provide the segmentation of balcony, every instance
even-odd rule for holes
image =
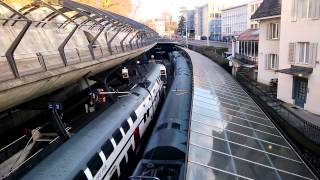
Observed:
[[[308,61],[304,62],[302,62],[297,59],[296,59],[292,61],[289,61],[289,64],[293,66],[298,66],[310,68],[313,68],[317,65],[315,64],[319,64],[319,61],[315,61],[314,59],[309,59]]]
[[[236,53],[235,58],[238,61],[243,64],[247,64],[256,66],[257,68],[258,64],[258,58],[257,56],[253,56],[247,55]]]

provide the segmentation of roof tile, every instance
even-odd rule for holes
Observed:
[[[281,0],[264,0],[260,6],[256,11],[251,17],[251,19],[256,19],[268,17],[274,16],[281,15]]]

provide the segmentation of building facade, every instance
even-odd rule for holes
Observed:
[[[163,19],[154,19],[153,22],[155,27],[155,31],[159,33],[159,35],[163,37],[167,35],[166,31],[165,20]]]
[[[225,9],[222,12],[222,35],[224,40],[227,41],[231,41],[233,37],[237,36],[241,33],[243,32],[247,29],[248,19],[247,10],[248,10],[247,6],[249,5],[245,4],[243,5],[242,5]]]
[[[195,10],[188,10],[185,8],[183,8],[181,9],[182,15],[186,19],[187,23],[188,37],[192,37],[192,38],[194,37],[195,27],[195,20],[194,22],[195,16]]]
[[[320,0],[290,0],[282,2],[281,21],[280,46],[278,87],[278,99],[288,103],[293,104],[311,112],[316,114],[320,114],[320,95],[319,91],[320,83],[320,67],[319,63],[320,45],[319,47],[320,39],[319,33],[320,31]]]
[[[200,40],[203,35],[203,32],[204,34],[202,27],[203,29],[203,12],[204,6],[200,6],[202,7],[196,7],[194,10],[194,25],[195,35],[195,39],[196,39]]]
[[[232,74],[235,75],[244,68],[247,73],[249,78],[253,80],[257,80],[258,65],[259,59],[258,54],[259,56],[259,30],[257,29],[248,29],[242,33],[237,37],[235,41],[232,41],[232,47],[234,48],[232,51],[233,56],[232,65],[233,65]]]
[[[256,11],[259,7],[262,2],[262,0],[256,0],[249,3],[225,9],[222,12],[222,32],[223,40],[227,41],[231,41],[232,38],[237,36],[241,33],[248,29],[259,29],[259,24],[256,20],[252,20],[251,17]]]
[[[261,5],[259,9],[254,13],[252,17],[253,21],[259,22],[260,29],[259,44],[259,53],[258,72],[258,76],[257,81],[266,85],[270,85],[270,82],[275,82],[278,77],[277,71],[279,67],[280,31],[281,9],[281,1],[277,0],[265,0]]]
[[[210,40],[217,40],[217,41],[222,39],[222,20],[221,15],[224,8],[228,7],[228,4],[224,2],[214,1],[216,2],[211,2],[203,6],[195,8],[194,13],[194,23],[195,35],[196,39],[201,39],[209,37]]]
[[[247,16],[248,19],[247,24],[247,29],[259,29],[259,22],[253,19],[251,19],[251,17],[256,11],[259,7],[263,1],[264,0],[255,0],[253,1],[249,3],[248,2],[247,9],[247,13],[248,11]]]

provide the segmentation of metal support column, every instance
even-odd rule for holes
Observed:
[[[246,56],[248,56],[248,41],[245,41],[246,52]]]
[[[256,41],[253,41],[253,44],[254,56],[256,59]]]
[[[70,137],[70,135],[66,129],[66,128],[60,116],[57,111],[58,110],[62,110],[59,108],[61,108],[59,104],[57,103],[50,103],[48,108],[52,110],[52,123],[54,127],[55,130],[59,136],[62,140],[63,142],[67,141]]]
[[[145,34],[144,32],[141,36],[141,40],[140,41],[141,47],[145,46],[143,44],[143,42],[145,38],[144,39]]]
[[[131,48],[131,50],[133,50],[132,43],[132,41],[136,38],[139,33],[139,31],[130,39],[129,43]]]
[[[137,36],[136,39],[136,45],[138,49],[139,47],[139,43],[138,42],[142,35],[142,32],[140,31]]]
[[[93,49],[95,48],[95,45],[94,44],[98,38],[105,29],[105,27],[101,28],[97,35],[92,39],[88,46],[89,50],[93,60],[95,60],[95,57]]]
[[[117,31],[110,39],[107,43],[109,51],[111,55],[113,54],[111,44],[112,42],[119,33],[121,30],[121,29],[120,27]]]
[[[128,34],[120,41],[120,43],[123,53],[125,51],[124,46],[123,44],[126,38],[131,34],[132,30],[129,30]]]
[[[58,48],[58,50],[62,60],[63,60],[64,65],[67,66],[68,64],[67,59],[65,54],[65,50],[64,50],[66,45],[69,41],[76,31],[78,29],[79,25],[76,25],[66,38],[60,45]]]
[[[5,54],[6,57],[11,69],[13,74],[15,77],[16,78],[20,78],[19,72],[14,58],[14,53],[16,49],[20,43],[22,39],[31,25],[32,23],[33,22],[24,16],[24,15],[10,7],[10,6],[6,4],[2,1],[0,1],[0,4],[14,13],[18,15],[22,18],[26,20],[27,23],[26,24],[15,39],[11,44]]]

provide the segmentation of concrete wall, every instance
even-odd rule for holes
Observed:
[[[294,42],[305,42],[318,43],[318,54],[317,61],[319,61],[320,53],[320,34],[319,36],[320,28],[320,19],[299,19],[293,23],[292,19],[291,14],[292,1],[282,1],[281,31],[280,52],[280,61],[279,68],[282,69],[290,67],[288,60],[289,50],[289,43]],[[314,68],[313,66],[313,72],[308,78],[308,91],[306,103],[304,109],[317,114],[320,114],[320,94],[319,90],[320,84],[320,66],[318,62]],[[289,103],[293,103],[292,96],[292,76],[280,74],[279,79],[278,98],[284,101]],[[299,64],[300,67],[304,65]]]
[[[276,18],[278,19],[271,19],[260,21],[259,41],[259,52],[258,71],[258,82],[268,85],[271,79],[276,78],[278,77],[278,73],[275,72],[275,70],[269,70],[265,68],[266,56],[268,54],[278,54],[279,56],[279,49],[280,41],[278,40],[273,40],[267,39],[267,28],[270,23],[280,23],[280,18]]]

